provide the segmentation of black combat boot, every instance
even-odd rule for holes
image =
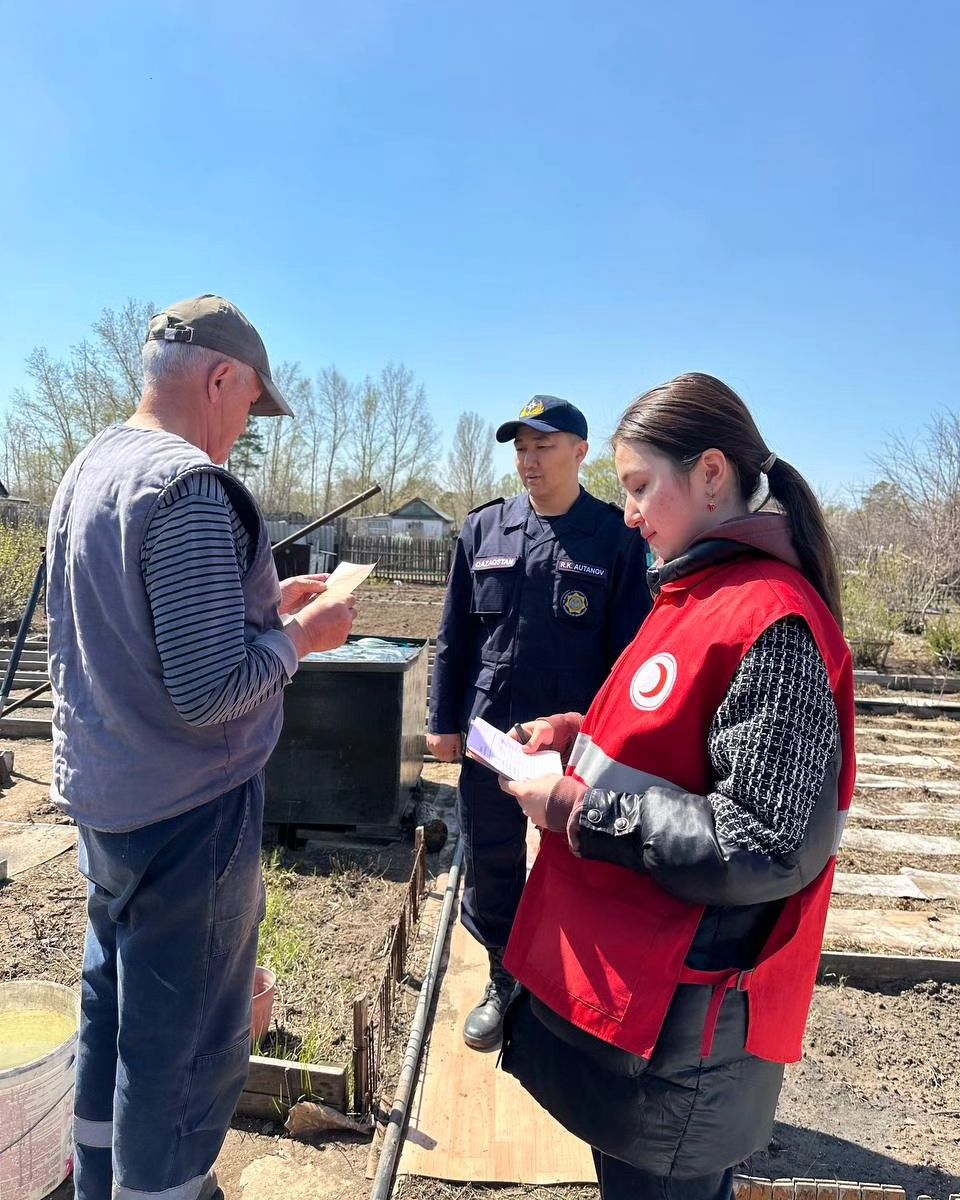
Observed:
[[[479,1003],[469,1014],[463,1028],[464,1041],[472,1048],[484,1050],[493,1048],[501,1042],[503,1015],[516,990],[516,982],[503,966],[504,948],[488,948],[490,980]]]

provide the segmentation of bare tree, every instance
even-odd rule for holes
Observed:
[[[599,499],[622,506],[624,500],[623,491],[618,478],[612,453],[607,453],[587,461],[581,469],[581,481],[586,490]]]
[[[264,447],[256,488],[263,507],[269,511],[288,511],[294,508],[294,499],[302,499],[301,485],[305,440],[296,420],[275,417],[262,419],[263,425],[260,431]],[[295,414],[311,402],[312,384],[303,374],[299,363],[282,362],[274,372],[274,379],[279,389],[290,404]]]
[[[379,387],[383,434],[383,486],[386,509],[390,509],[398,492],[403,489],[410,478],[425,471],[435,450],[438,437],[436,427],[429,412],[424,386],[415,384],[413,373],[403,365],[390,363],[380,373]]]
[[[442,482],[436,477],[437,431],[428,409],[425,391],[406,366],[389,364],[375,381],[368,377],[358,389],[331,365],[319,373],[315,388],[297,363],[283,363],[276,372],[278,386],[290,400],[298,420],[255,420],[238,444],[231,462],[269,510],[330,508],[341,490],[356,491],[381,477],[387,507],[414,484],[437,495]],[[120,309],[104,309],[93,324],[91,336],[60,358],[40,345],[25,360],[29,383],[12,396],[10,409],[0,422],[0,462],[5,480],[15,492],[41,503],[49,502],[66,468],[88,441],[109,424],[124,420],[137,404],[141,387],[141,340],[155,305],[129,300]]]
[[[107,307],[92,326],[111,368],[104,375],[104,388],[119,409],[128,412],[138,403],[142,381],[141,362],[142,347],[149,320],[153,313],[153,306],[128,299],[118,313]]]
[[[493,456],[494,438],[493,426],[485,422],[478,412],[466,412],[459,417],[454,434],[453,445],[448,458],[447,475],[448,488],[454,497],[455,514],[458,520],[478,504],[492,497],[494,482]]]
[[[894,523],[901,549],[923,566],[931,595],[941,588],[955,592],[960,586],[960,413],[948,409],[938,414],[927,426],[920,437],[913,439],[901,434],[894,436],[874,460],[885,482],[873,490],[870,497],[886,518],[888,531]]]
[[[136,405],[140,390],[140,346],[153,305],[128,300],[118,314],[107,308],[93,326],[93,338],[73,347],[65,358],[56,358],[43,346],[35,348],[27,357],[26,368],[31,384],[12,395],[13,412],[3,429],[5,463],[15,459],[17,491],[40,502],[48,501],[69,463],[89,440],[109,424],[125,419]]]
[[[522,485],[516,472],[513,471],[503,474],[493,487],[493,492],[494,496],[501,496],[505,498],[517,495],[522,489]]]
[[[384,423],[381,392],[371,378],[367,376],[360,388],[356,403],[355,418],[349,435],[343,475],[352,490],[363,490],[374,482],[384,457]]]
[[[356,418],[357,400],[356,390],[332,364],[320,372],[317,379],[316,394],[316,406],[318,429],[320,436],[318,465],[323,488],[322,511],[329,511],[332,506],[334,486],[338,463],[342,461],[347,441]]]

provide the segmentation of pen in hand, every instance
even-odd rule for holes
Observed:
[[[529,742],[530,738],[530,734],[526,731],[521,723],[515,723],[513,730],[519,742],[523,745]]]

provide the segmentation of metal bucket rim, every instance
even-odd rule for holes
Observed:
[[[0,1070],[0,1089],[23,1074],[33,1072],[41,1065],[51,1068],[58,1068],[61,1060],[73,1053],[79,1032],[80,1006],[80,996],[75,990],[65,985],[46,980],[30,979],[26,980],[11,980],[0,983],[0,998],[13,992],[39,987],[57,995],[61,998],[69,998],[71,1008],[76,1018],[77,1026],[71,1035],[48,1052],[26,1062]],[[0,1006],[0,1015],[4,1010]]]

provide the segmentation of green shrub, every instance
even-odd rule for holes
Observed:
[[[926,636],[928,643],[942,665],[950,669],[960,668],[960,616],[948,616],[944,615],[928,628]]]
[[[898,617],[891,609],[881,590],[876,585],[876,578],[871,572],[870,565],[863,565],[845,573],[842,580],[842,601],[845,629],[848,638],[883,642],[890,641],[899,623]]]
[[[18,528],[5,526],[0,522],[0,621],[10,621],[20,618],[26,606],[40,560],[44,535],[30,521]]]

